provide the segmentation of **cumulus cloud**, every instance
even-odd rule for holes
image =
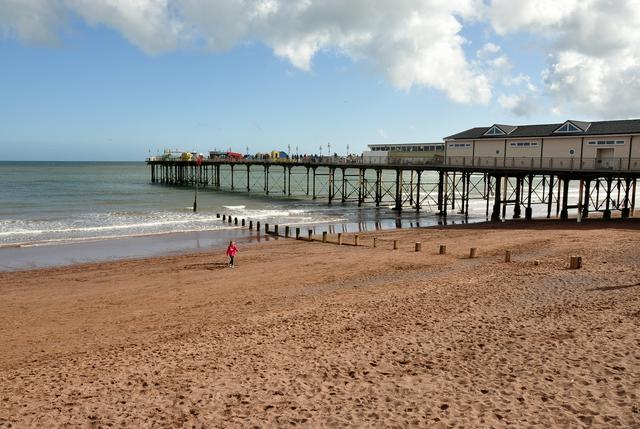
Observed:
[[[349,0],[42,0],[0,0],[0,24],[5,32],[30,41],[42,42],[53,38],[62,19],[72,12],[94,25],[105,25],[118,31],[132,43],[149,53],[159,53],[185,46],[196,46],[215,51],[226,50],[247,42],[260,42],[271,48],[276,55],[285,59],[299,69],[311,70],[314,56],[323,51],[332,51],[374,67],[399,89],[407,90],[419,86],[442,90],[452,100],[463,103],[488,102],[491,96],[491,81],[465,57],[464,46],[467,41],[460,34],[463,22],[479,19],[485,11],[483,0]]]
[[[638,116],[640,109],[640,14],[636,0],[565,0],[561,4],[551,0],[523,0],[516,2],[508,0],[493,0],[490,15],[492,24],[497,33],[503,35],[519,32],[535,33],[549,42],[548,68],[542,72],[546,88],[555,102],[554,111],[569,111],[609,118]]]

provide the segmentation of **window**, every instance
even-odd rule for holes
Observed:
[[[566,123],[556,130],[555,133],[573,133],[582,132],[584,131],[574,125],[570,122],[566,122]]]
[[[511,142],[509,143],[510,147],[515,148],[524,148],[537,147],[539,142],[535,141],[531,141],[529,142]]]
[[[624,145],[625,143],[624,141],[618,140],[600,140],[596,141],[588,141],[588,145],[596,145],[600,146],[609,145]]]
[[[469,148],[471,147],[471,143],[450,143],[449,146],[449,148]]]

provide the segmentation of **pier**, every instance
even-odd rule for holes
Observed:
[[[419,163],[398,161],[372,163],[357,159],[323,157],[311,159],[205,159],[198,165],[193,161],[173,159],[150,158],[146,161],[151,170],[151,183],[175,186],[183,186],[242,192],[250,192],[288,197],[307,197],[314,200],[323,199],[330,204],[338,202],[377,206],[389,203],[396,210],[427,210],[445,218],[449,212],[469,216],[469,200],[483,200],[487,217],[495,221],[510,217],[531,219],[534,205],[544,206],[547,216],[568,219],[570,210],[579,218],[585,218],[594,212],[601,212],[603,219],[610,219],[613,212],[619,212],[621,219],[634,215],[637,179],[640,175],[640,159],[612,160],[603,164],[600,159],[473,157],[451,157]],[[570,186],[578,184],[577,198],[570,199]]]

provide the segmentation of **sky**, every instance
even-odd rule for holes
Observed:
[[[296,153],[361,153],[371,143],[435,142],[468,128],[498,124],[562,123],[567,119],[593,120],[640,118],[640,11],[635,0],[107,0],[0,0],[0,160],[140,160],[168,149],[193,151],[226,150],[251,153],[280,150]]]

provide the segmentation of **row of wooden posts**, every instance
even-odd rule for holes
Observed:
[[[581,268],[582,260],[580,256],[571,256],[569,269],[577,269]],[[273,231],[270,231],[270,224],[264,223],[264,233],[271,235],[279,236],[279,225],[274,225]],[[222,214],[222,220],[224,222],[232,223],[239,226],[239,218]],[[477,247],[471,247],[469,253],[469,258],[473,259],[477,257]],[[284,238],[293,238],[291,235],[291,228],[287,224],[284,231]],[[443,255],[447,253],[447,246],[442,243],[439,247],[439,254]],[[295,227],[295,239],[298,240],[302,239],[301,234],[301,228]],[[329,243],[327,231],[322,231],[322,243]],[[511,250],[505,250],[505,262],[511,262]],[[343,237],[342,233],[337,233],[337,245],[343,245]],[[415,242],[415,252],[422,252],[422,242]],[[313,241],[313,229],[308,229],[307,241]],[[355,234],[354,239],[353,246],[360,246],[359,235]],[[399,249],[399,240],[393,239],[393,250]],[[256,232],[260,233],[261,227],[260,220],[255,223]],[[378,247],[378,238],[373,236],[373,248]],[[255,224],[250,219],[248,223],[249,230],[253,230]],[[244,227],[248,224],[243,217],[240,221],[240,225]],[[221,217],[218,213],[217,218]]]

